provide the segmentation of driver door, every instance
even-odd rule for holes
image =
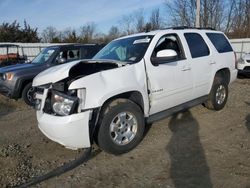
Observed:
[[[193,85],[192,75],[192,71],[190,63],[186,58],[182,45],[177,34],[168,34],[161,37],[157,43],[152,53],[150,62],[146,62],[149,82],[149,88],[150,92],[149,96],[150,100],[150,109],[149,114],[151,115],[165,110],[183,103],[188,101],[192,99]],[[158,51],[169,49],[176,51],[177,57],[173,60],[167,60],[157,64],[157,56]],[[156,63],[151,61],[155,58]]]

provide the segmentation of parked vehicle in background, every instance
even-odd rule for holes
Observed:
[[[238,70],[238,75],[241,76],[250,76],[250,53],[246,54],[244,54],[243,57],[238,60],[237,68]]]
[[[26,57],[21,51],[18,45],[10,44],[1,44],[0,47],[0,68],[6,66],[12,65],[25,63],[27,59],[27,55]]]
[[[61,45],[51,46],[44,49],[37,56],[31,63],[19,64],[0,68],[0,93],[10,98],[15,99],[23,98],[24,101],[29,105],[34,105],[34,95],[35,91],[32,85],[33,78],[40,72],[53,66],[70,62],[74,60],[83,59],[90,59],[104,46],[95,44],[68,44],[66,45]]]
[[[121,154],[129,151],[138,145],[144,134],[145,122],[150,123],[166,117],[172,114],[202,103],[209,109],[220,111],[225,105],[228,97],[228,85],[235,80],[237,75],[235,55],[227,38],[222,32],[206,29],[192,29],[184,27],[179,27],[163,30],[159,30],[127,36],[112,41],[96,54],[92,60],[80,60],[46,70],[35,77],[33,81],[33,86],[38,88],[36,95],[36,104],[38,125],[41,131],[49,138],[71,149],[91,147],[93,137],[101,149],[113,154]]]

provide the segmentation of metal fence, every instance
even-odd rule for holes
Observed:
[[[12,44],[19,45],[19,54],[22,55],[26,55],[28,60],[32,61],[41,51],[43,49],[49,46],[56,45],[62,45],[62,43],[0,43],[0,45],[5,44]],[[6,48],[2,48],[1,46],[0,51],[0,55],[5,54],[7,53]],[[9,48],[9,53],[16,53],[16,48],[12,47],[14,48]]]
[[[244,54],[250,53],[250,38],[244,38],[242,39],[231,39],[230,41],[235,52],[236,52],[237,56],[238,59],[242,57],[243,55],[244,57]]]
[[[0,45],[3,44],[15,44],[20,46],[19,53],[21,53],[21,55],[26,55],[28,59],[28,60],[32,61],[37,55],[37,54],[41,52],[42,49],[52,45],[62,45],[62,43],[21,43],[0,43]],[[231,43],[233,48],[237,55],[237,58],[241,58],[244,54],[249,53],[250,53],[250,38],[246,38],[242,39],[231,39],[230,41]],[[0,55],[2,54],[6,54],[6,52],[4,48],[0,48]],[[14,53],[15,48],[9,50],[9,53]]]

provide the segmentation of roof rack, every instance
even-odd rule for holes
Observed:
[[[204,29],[209,30],[216,30],[214,28],[210,27],[198,27],[184,26],[175,26],[173,27],[163,28],[163,30],[168,29],[180,30],[187,29],[193,29],[206,30]]]

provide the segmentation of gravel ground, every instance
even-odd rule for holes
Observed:
[[[132,151],[126,154],[119,156],[114,156],[101,151],[95,146],[90,160],[86,163],[81,165],[75,169],[60,176],[41,183],[33,187],[84,187],[88,188],[95,187],[163,187],[173,188],[194,187],[200,188],[211,187],[225,188],[250,187],[250,79],[238,79],[231,86],[227,105],[223,110],[218,112],[210,111],[200,106],[195,107],[183,113],[180,113],[153,124],[148,131],[140,145]],[[80,155],[81,151],[73,151],[65,148],[47,139],[38,129],[34,110],[26,105],[21,101],[13,101],[1,96],[0,97],[0,165],[1,169],[0,174],[0,187],[10,187],[26,181],[32,177],[43,174],[56,167],[76,158]]]

